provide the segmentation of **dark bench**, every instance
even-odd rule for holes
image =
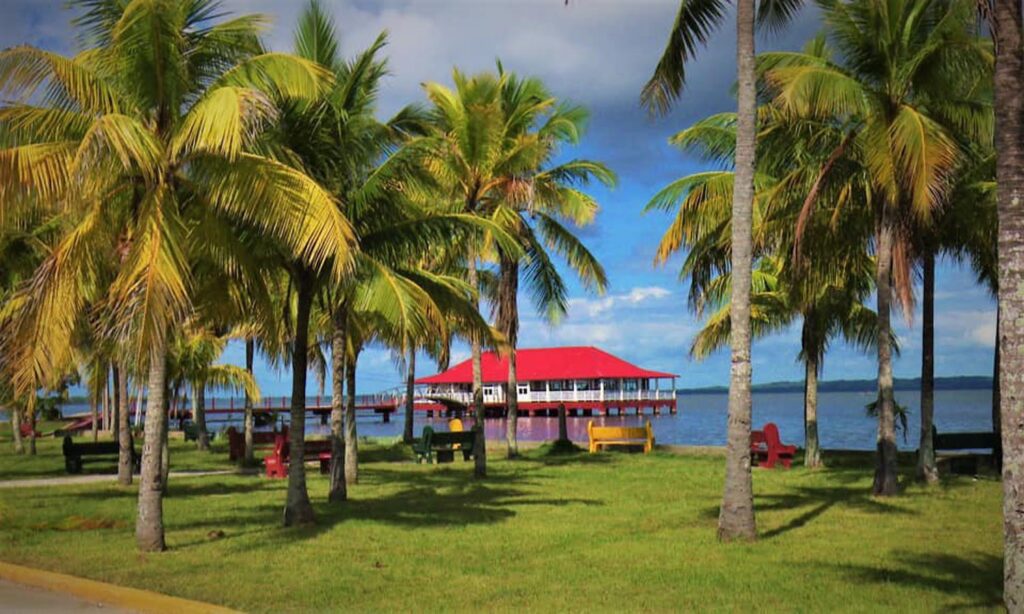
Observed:
[[[237,461],[243,458],[245,453],[245,441],[244,432],[239,430],[232,426],[227,429],[226,432],[228,438],[229,456],[229,460],[233,461]],[[282,432],[272,431],[253,431],[253,441],[254,457],[256,449],[270,449],[274,446],[277,435],[283,435],[287,436],[288,430],[286,426]]]
[[[413,442],[412,447],[417,456],[417,462],[433,462],[436,457],[437,463],[453,462],[455,451],[461,451],[465,461],[473,459],[473,450],[476,434],[473,430],[468,431],[436,432],[429,425],[423,428],[423,435],[420,439]]]
[[[95,457],[88,460],[100,460],[117,462],[119,457],[119,445],[117,441],[107,442],[89,442],[75,443],[70,436],[65,436],[63,440],[63,452],[65,459],[66,471],[71,474],[81,473],[83,464],[86,460],[85,457]],[[132,445],[132,464],[134,472],[139,472],[140,458]]]
[[[996,468],[1000,468],[1001,454],[1001,442],[998,435],[993,432],[965,432],[939,433],[933,426],[933,446],[935,451],[946,450],[992,450],[988,455],[969,454],[953,457],[948,457],[951,472],[976,474],[978,470],[978,462],[979,456],[987,456]]]
[[[286,478],[290,460],[290,445],[287,435],[277,433],[272,454],[265,456],[264,461],[266,468],[266,475],[270,478]],[[303,462],[319,461],[321,474],[329,474],[332,451],[332,442],[328,440],[304,440]]]

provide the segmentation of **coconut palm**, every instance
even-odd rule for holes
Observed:
[[[217,335],[193,322],[185,327],[180,335],[175,336],[168,353],[168,380],[186,382],[191,387],[192,399],[192,415],[196,430],[197,448],[202,451],[209,451],[209,437],[205,416],[205,395],[208,390],[215,389],[242,390],[248,398],[258,402],[260,394],[258,386],[250,373],[234,365],[215,364],[225,349],[228,338]]]
[[[830,161],[847,156],[857,159],[870,179],[870,199],[861,199],[871,207],[876,220],[876,280],[878,308],[879,450],[873,493],[885,496],[897,494],[897,470],[892,371],[891,310],[894,297],[906,308],[911,305],[911,247],[907,219],[929,220],[948,192],[951,177],[964,155],[956,136],[961,133],[981,142],[992,121],[989,109],[978,96],[978,85],[991,66],[991,52],[973,32],[971,6],[934,0],[888,0],[870,3],[852,3],[829,0],[820,3],[830,40],[843,60],[842,64],[816,53],[767,53],[766,61],[772,66],[765,73],[776,105],[792,114],[830,121],[847,132]],[[810,215],[823,185],[830,181],[847,181],[826,162],[805,201],[801,220]]]
[[[749,442],[751,426],[750,301],[752,258],[752,215],[755,185],[755,154],[757,126],[755,56],[755,26],[757,22],[780,29],[797,11],[802,3],[797,0],[768,0],[757,4],[757,15],[754,0],[736,0],[737,62],[737,125],[733,201],[731,255],[735,289],[730,298],[732,314],[731,362],[725,487],[719,517],[718,537],[723,540],[756,538]],[[683,91],[686,83],[685,64],[696,56],[698,46],[706,45],[713,33],[723,23],[729,3],[721,0],[683,0],[671,29],[668,42],[651,78],[642,90],[641,101],[650,111],[664,113]]]
[[[758,161],[753,235],[756,266],[752,273],[751,332],[756,337],[785,329],[799,317],[802,321],[800,357],[805,367],[805,464],[816,467],[821,463],[816,415],[817,379],[830,340],[839,335],[863,347],[875,328],[875,315],[861,304],[871,290],[871,261],[862,244],[870,224],[859,209],[844,205],[848,198],[838,195],[809,222],[801,260],[790,260],[795,238],[793,220],[819,168],[840,136],[831,128],[804,121],[791,121],[767,104],[759,110]],[[726,343],[731,332],[729,301],[733,277],[729,268],[732,172],[727,169],[701,172],[677,180],[656,194],[646,209],[676,209],[674,219],[658,247],[656,264],[664,264],[671,255],[685,247],[688,253],[679,277],[690,279],[690,306],[698,316],[713,311],[691,345],[691,355],[701,359]],[[703,119],[672,137],[671,143],[695,152],[713,164],[731,165],[735,149],[735,114],[723,113]],[[836,226],[844,229],[844,239],[837,242],[830,231]],[[812,42],[808,49],[809,53],[821,43]]]
[[[380,80],[386,73],[386,62],[379,57],[386,41],[383,34],[368,48],[351,61],[341,60],[333,23],[315,1],[304,14],[296,31],[296,53],[326,69],[334,76],[333,87],[311,104],[291,104],[282,117],[282,141],[296,157],[295,163],[308,170],[337,197],[339,205],[353,225],[356,245],[349,276],[341,283],[323,284],[311,277],[311,286],[322,288],[319,308],[329,321],[322,323],[331,340],[333,469],[329,499],[344,500],[344,482],[354,484],[358,477],[355,411],[355,375],[359,353],[365,344],[378,339],[401,345],[406,352],[410,340],[444,333],[446,316],[455,311],[483,326],[468,300],[470,289],[453,277],[435,274],[420,265],[425,255],[448,243],[460,244],[466,237],[494,229],[494,225],[469,216],[423,206],[429,196],[417,178],[418,151],[401,145],[423,129],[423,118],[415,107],[403,109],[385,123],[374,118]],[[293,413],[292,450],[296,450],[301,429]],[[290,467],[290,484],[294,473],[301,473],[301,467]],[[293,355],[293,368],[297,378],[299,368]],[[296,332],[303,325],[296,319]]]
[[[0,53],[0,90],[15,103],[0,110],[0,123],[15,134],[19,144],[0,150],[3,203],[32,198],[56,201],[73,213],[74,224],[13,301],[17,311],[5,328],[5,365],[19,394],[41,388],[68,356],[68,339],[92,291],[101,295],[105,334],[125,342],[125,357],[148,371],[149,390],[136,535],[141,550],[164,550],[160,453],[165,434],[166,362],[170,331],[190,314],[193,282],[189,252],[198,246],[220,246],[220,258],[229,260],[236,244],[230,224],[241,225],[280,243],[297,261],[319,269],[330,265],[340,278],[349,259],[352,232],[331,195],[306,175],[265,155],[260,139],[277,114],[271,97],[314,97],[331,77],[308,60],[262,50],[257,35],[263,21],[258,15],[221,20],[212,0],[81,0],[77,24],[88,48],[72,59],[24,45]],[[93,288],[101,262],[118,262],[117,277],[103,288]]]
[[[1016,246],[1024,232],[1024,213],[1021,209],[1024,192],[1024,128],[1024,35],[1020,25],[1024,20],[1024,8],[1014,0],[987,0],[979,3],[986,18],[995,44],[994,105],[1000,111],[996,125],[995,138],[998,215],[998,288],[999,381],[1001,422],[1010,424],[1019,419],[1020,407],[1014,400],[1024,396],[1024,383],[1019,376],[1024,370],[1024,336],[1020,324],[1024,315],[1024,297],[1019,291],[1024,275],[1024,256]],[[1004,502],[1004,603],[1009,611],[1018,611],[1024,606],[1024,520],[1018,512],[1024,505],[1024,434],[1017,429],[1000,429],[1002,436]]]
[[[578,143],[587,115],[582,107],[558,103],[537,78],[519,79],[515,74],[506,74],[499,68],[501,107],[504,117],[516,118],[516,126],[509,126],[504,135],[507,147],[516,154],[515,164],[501,170],[508,175],[505,199],[490,202],[491,209],[479,212],[502,226],[522,245],[523,256],[516,257],[499,248],[494,250],[498,266],[498,285],[495,299],[496,325],[507,345],[509,362],[506,395],[508,409],[507,442],[509,459],[518,456],[517,431],[518,415],[516,361],[519,315],[518,298],[520,282],[524,281],[537,311],[553,323],[566,313],[567,301],[565,285],[548,252],[561,256],[587,289],[603,293],[608,283],[604,269],[567,225],[582,227],[593,222],[599,207],[597,201],[580,189],[593,180],[609,185],[614,185],[615,175],[601,163],[578,159],[554,166],[551,161],[559,152],[559,145]]]

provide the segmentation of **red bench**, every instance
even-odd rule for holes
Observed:
[[[770,422],[765,424],[763,431],[751,431],[751,457],[760,466],[766,468],[774,468],[776,463],[780,462],[786,468],[790,468],[797,446],[782,444],[777,426]]]
[[[264,457],[264,462],[266,469],[266,477],[271,478],[286,478],[290,459],[289,441],[287,435],[278,434],[275,439],[273,453]],[[304,462],[319,461],[321,474],[329,474],[332,451],[332,445],[330,440],[305,440],[304,445]]]
[[[32,427],[30,423],[25,422],[20,424],[20,436],[24,438],[28,438],[33,435],[33,431]],[[41,433],[37,430],[35,430],[34,435],[37,438],[41,437]]]
[[[229,449],[229,460],[233,461],[237,461],[244,457],[245,451],[245,441],[244,432],[240,432],[233,426],[228,428],[226,432],[228,437]],[[275,431],[265,432],[267,431],[253,432],[253,443],[254,451],[257,449],[269,449],[273,447],[276,436],[283,433],[287,437],[287,427],[286,425],[281,433]]]

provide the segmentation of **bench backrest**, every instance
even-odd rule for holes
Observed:
[[[460,444],[473,446],[475,435],[474,431],[457,431],[455,432],[436,432],[432,434],[431,445],[445,445]]]
[[[767,446],[767,443],[764,431],[758,430],[752,430],[751,433],[751,447],[754,448],[762,446],[762,445]]]
[[[114,441],[108,442],[85,442],[77,443],[69,436],[65,436],[63,440],[62,448],[64,456],[101,455],[118,455],[120,450],[118,442]]]
[[[629,439],[644,440],[648,439],[651,434],[651,425],[649,420],[644,427],[627,427],[595,426],[591,420],[588,424],[588,434],[591,440],[616,440]]]
[[[936,450],[976,449],[995,449],[999,444],[998,438],[995,433],[989,432],[959,432],[955,433],[935,433],[934,438],[934,446]]]
[[[771,422],[765,424],[763,431],[766,445],[770,448],[778,448],[785,447],[781,440],[777,425]]]
[[[275,435],[273,455],[283,460],[288,460],[290,457],[290,444],[289,437],[285,434],[279,433]],[[303,453],[306,456],[332,450],[332,442],[329,440],[304,440]]]

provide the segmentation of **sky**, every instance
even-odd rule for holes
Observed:
[[[619,175],[617,187],[592,189],[602,208],[595,224],[580,231],[581,237],[606,268],[611,284],[605,296],[588,295],[577,283],[570,283],[569,313],[555,326],[535,315],[527,297],[522,297],[520,347],[592,344],[645,367],[679,373],[681,387],[728,385],[730,360],[727,348],[698,363],[688,357],[688,348],[701,323],[687,306],[686,282],[678,277],[680,257],[660,269],[653,266],[655,248],[670,219],[667,213],[642,214],[643,207],[660,188],[676,178],[708,168],[707,164],[668,145],[668,137],[701,117],[736,108],[730,88],[735,80],[735,39],[728,20],[687,70],[688,88],[670,115],[653,119],[638,104],[639,91],[659,58],[679,0],[552,0],[322,0],[339,30],[345,56],[355,55],[386,30],[390,74],[383,86],[379,112],[383,119],[409,103],[424,102],[422,83],[433,81],[449,84],[453,66],[469,73],[493,69],[498,58],[507,70],[542,78],[557,97],[588,107],[592,117],[582,143],[562,155],[603,161]],[[991,375],[995,326],[995,302],[967,268],[946,259],[938,265],[936,289],[936,371],[938,375]],[[76,48],[64,0],[4,0],[0,5],[0,48],[27,43],[66,54]],[[801,379],[804,371],[798,360],[799,324],[789,330],[755,341],[752,352],[754,383]],[[223,7],[229,14],[262,13],[271,19],[265,42],[276,51],[292,49],[292,32],[305,3],[297,0],[225,0]],[[402,380],[394,357],[387,349],[371,348],[360,358],[357,388],[365,393],[399,386]],[[874,358],[837,341],[825,358],[823,379],[873,378],[878,374]],[[895,321],[902,351],[895,363],[896,377],[916,377],[920,370],[920,306],[911,315],[901,314]],[[798,48],[821,28],[815,9],[805,9],[783,33],[759,36],[758,50]],[[290,390],[289,376],[258,363],[257,377],[266,395],[283,395]],[[241,365],[245,354],[238,344],[230,346],[222,360]],[[425,356],[416,362],[424,376],[434,370]],[[457,347],[453,361],[469,358],[467,348]],[[310,378],[310,393],[316,394],[317,382]]]

